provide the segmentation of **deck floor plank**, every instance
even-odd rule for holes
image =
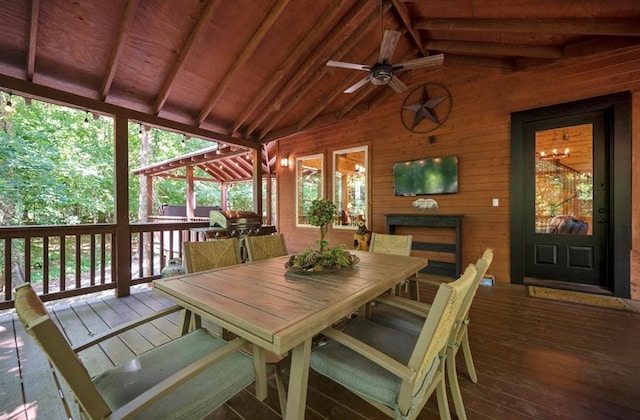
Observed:
[[[26,420],[27,418],[23,403],[20,366],[18,360],[19,354],[15,339],[22,340],[20,335],[16,337],[12,319],[7,322],[0,325],[0,374],[2,378],[2,385],[0,388],[0,401],[12,401],[17,403],[10,406],[0,404],[0,418],[10,418],[18,420]]]
[[[640,314],[605,308],[527,297],[523,286],[497,284],[493,287],[481,287],[471,309],[470,340],[479,381],[474,385],[468,377],[461,351],[458,355],[459,380],[469,419],[554,419],[640,419],[640,389],[637,385],[640,369]],[[23,419],[65,419],[63,407],[56,394],[47,363],[12,313],[3,310],[0,314],[0,418]],[[53,303],[51,311],[72,343],[77,343],[100,331],[168,306],[172,303],[158,296],[148,286],[135,286],[131,295],[118,300],[104,291],[100,296]],[[118,362],[176,336],[179,312],[137,329],[132,335],[110,339],[105,345],[82,352],[81,357],[93,375]],[[333,419],[356,420],[385,418],[381,413],[339,385],[310,371],[306,418],[310,420]],[[274,378],[269,375],[269,397],[262,403],[253,397],[253,385],[207,416],[208,420],[276,419],[280,414]],[[438,419],[437,402],[432,397],[418,419]],[[23,401],[19,386],[18,356],[24,359],[23,377],[27,402]],[[435,293],[435,287],[420,287],[421,301],[430,301]],[[72,404],[75,419],[79,410]],[[215,325],[205,322],[205,326],[215,329]],[[31,409],[28,418],[24,407]],[[289,369],[284,369],[286,381]]]

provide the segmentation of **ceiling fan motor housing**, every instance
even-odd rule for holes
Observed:
[[[371,70],[371,77],[372,75],[371,83],[375,85],[384,85],[388,84],[391,80],[393,76],[393,68],[391,65],[384,63],[376,63]]]

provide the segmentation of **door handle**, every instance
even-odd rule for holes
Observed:
[[[608,209],[603,208],[599,208],[598,211],[598,213],[603,214],[608,212]]]

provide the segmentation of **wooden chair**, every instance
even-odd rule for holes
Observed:
[[[248,236],[245,239],[245,244],[249,261],[250,262],[262,260],[279,256],[283,256],[288,254],[287,248],[283,234],[274,234],[270,235]],[[283,357],[266,351],[267,364],[273,366],[281,411],[283,418],[285,417],[286,399],[286,390],[283,379],[282,365],[289,360],[289,356]]]
[[[220,239],[208,241],[192,242],[187,241],[183,242],[183,251],[187,273],[193,273],[242,263],[238,238],[232,238]]]
[[[183,250],[187,272],[191,273],[219,268],[242,263],[240,252],[239,241],[237,238],[230,238],[199,242],[183,242]],[[283,379],[282,367],[281,366],[288,358],[268,352],[266,352],[266,364],[273,367],[276,384],[282,416],[284,416],[286,405],[286,391]],[[185,313],[186,320],[182,322],[183,326],[191,324],[191,328],[201,328],[201,318],[198,314],[193,314],[193,323],[189,322],[190,313]],[[284,244],[284,237],[276,238],[284,248],[284,255],[286,255],[286,248]],[[228,338],[227,332],[223,329],[222,333],[223,337]],[[262,236],[244,238],[262,238]],[[245,350],[250,352],[250,348],[246,347]]]
[[[317,372],[346,387],[390,417],[398,419],[415,419],[431,395],[436,391],[440,418],[450,419],[444,378],[447,352],[447,343],[464,299],[472,285],[476,271],[471,264],[457,281],[440,285],[431,309],[423,325],[420,336],[381,325],[362,317],[357,317],[342,331],[332,328],[325,329],[322,334],[329,338],[328,342],[312,351],[310,365]]]
[[[393,254],[397,255],[410,256],[412,245],[412,235],[406,235],[384,234],[373,232],[371,236],[369,252],[378,253]],[[399,294],[403,285],[399,285],[390,291],[394,294]],[[405,280],[404,285],[409,284]]]
[[[472,357],[468,337],[469,311],[477,290],[493,259],[493,249],[486,249],[476,264],[476,275],[469,293],[465,296],[456,323],[456,327],[449,341],[447,359],[447,374],[456,412],[460,419],[467,419],[457,376],[456,357],[458,350],[462,347],[468,373],[472,382],[477,383],[477,376]],[[396,329],[416,335],[420,335],[425,320],[433,305],[417,302],[401,297],[380,296],[377,300],[386,304],[376,306],[370,313],[370,319],[374,322],[390,328]]]
[[[245,239],[245,244],[249,261],[255,261],[262,260],[279,256],[283,256],[288,254],[287,248],[283,234],[276,234],[272,235],[248,236]]]
[[[103,333],[75,347],[71,347],[58,327],[48,314],[42,302],[29,283],[16,287],[15,305],[18,316],[28,332],[33,336],[59,374],[65,378],[79,405],[82,413],[89,419],[120,418],[200,418],[214,410],[255,380],[256,366],[249,355],[240,350],[247,340],[239,339],[228,342],[210,333],[205,329],[199,329],[139,355],[128,361],[105,371],[92,378],[78,356],[79,352],[126,331],[180,309],[177,305],[158,312],[153,315],[121,326]]]
[[[394,254],[399,255],[409,256],[411,251],[412,243],[412,235],[402,235],[382,234],[373,232],[371,235],[370,247],[369,251],[376,253]]]

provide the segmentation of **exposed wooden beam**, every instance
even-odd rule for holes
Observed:
[[[26,78],[30,83],[33,79],[35,68],[36,43],[38,30],[38,20],[39,16],[40,0],[31,0],[30,21],[29,34],[28,32],[27,53]]]
[[[228,179],[235,179],[246,178],[247,174],[240,170],[239,165],[235,160],[226,160],[224,161],[220,161],[221,166],[223,167],[228,176]]]
[[[214,108],[235,75],[239,68],[243,66],[268,33],[286,7],[290,0],[278,0],[251,39],[245,46],[237,59],[230,68],[226,70],[225,74],[222,80],[216,87],[214,91],[209,97],[199,115],[197,121],[198,126],[202,124]]]
[[[222,169],[220,169],[218,165],[202,165],[201,167],[205,172],[209,174],[221,183],[226,182],[231,178],[227,175],[229,174],[224,173]]]
[[[312,73],[303,86],[299,85],[287,100],[285,105],[279,109],[279,112],[271,117],[269,121],[261,131],[259,138],[262,139],[280,120],[284,116],[303,98],[304,98],[317,82],[321,80],[330,68],[324,65]],[[333,55],[333,59],[338,60],[346,54],[349,50],[357,45],[360,39],[370,28],[372,24],[376,23],[379,17],[377,12],[372,12],[355,30],[351,32],[351,36],[343,42]],[[390,6],[390,4],[386,6],[387,11]]]
[[[335,23],[335,19],[343,12],[343,8],[350,4],[341,0],[337,0],[335,4],[327,10],[327,11],[316,24],[307,34],[304,40],[298,45],[293,53],[288,56],[286,60],[278,69],[265,86],[261,88],[260,93],[248,103],[243,112],[236,120],[233,124],[230,130],[230,134],[235,134],[259,105],[274,94],[275,90],[279,88],[281,83],[285,77],[290,77],[297,69],[300,59],[315,45],[326,35],[327,28]]]
[[[598,37],[586,40],[565,46],[563,52],[563,61],[577,58],[590,56],[617,50],[623,50],[628,48],[637,49],[640,44],[640,38],[636,37]],[[534,68],[548,67],[558,65],[558,61],[554,60],[529,58],[518,58],[515,63],[516,70],[524,70]]]
[[[410,14],[408,10],[404,4],[398,0],[391,0],[394,7],[396,11],[400,17],[404,25],[408,32],[411,36],[415,44],[423,56],[428,56],[428,51],[424,48],[422,40],[417,30],[413,27]]]
[[[600,35],[640,36],[640,25],[637,19],[431,19],[414,24],[416,29],[427,30],[459,30],[520,32],[537,33]]]
[[[562,57],[562,48],[551,46],[523,45],[519,44],[508,44],[460,41],[448,41],[432,40],[425,43],[425,47],[431,50],[441,51],[445,53],[450,53],[474,55],[505,56],[558,59]]]
[[[247,150],[241,149],[233,150],[229,147],[224,147],[219,154],[214,150],[203,152],[195,152],[189,155],[173,159],[170,159],[140,168],[135,169],[131,172],[135,175],[153,175],[169,171],[189,165],[196,165],[202,163],[206,163],[232,159],[240,155],[246,154]]]
[[[99,92],[99,99],[103,101],[105,100],[111,87],[122,53],[124,49],[131,25],[140,0],[128,0],[125,10],[123,18],[120,24],[118,34],[110,58],[108,68]]]
[[[214,10],[216,9],[221,0],[210,0],[205,6],[201,14],[193,28],[187,40],[183,46],[176,61],[164,82],[159,92],[154,105],[154,112],[157,116],[165,104],[176,78],[184,66],[187,58],[191,52],[194,45],[201,37],[203,32],[210,20]]]
[[[158,178],[171,179],[184,179],[188,178],[184,175],[173,174],[167,173],[164,173],[160,174],[154,175],[152,176]],[[195,181],[204,182],[220,182],[216,179],[201,177],[193,177],[194,182]],[[203,167],[198,166],[201,169],[203,169],[203,171],[209,173],[202,168]]]
[[[67,92],[46,86],[0,74],[0,86],[10,90],[14,93],[23,95],[46,102],[82,109],[115,116],[121,116],[144,124],[178,132],[208,140],[238,145],[249,148],[256,148],[260,145],[252,140],[239,139],[225,134],[170,120],[142,112]]]
[[[493,58],[489,57],[467,56],[451,54],[446,54],[445,57],[444,66],[460,68],[488,74],[509,74],[514,73],[516,69],[514,60],[509,58]]]
[[[366,112],[370,109],[367,103],[357,104],[347,115],[340,115],[339,113],[335,112],[323,115],[315,119],[306,126],[305,129],[301,131],[296,124],[292,126],[283,128],[276,131],[271,132],[260,141],[263,143],[269,143],[276,140],[282,140],[288,137],[307,132],[320,127],[351,119]]]
[[[340,46],[350,38],[354,38],[350,31],[366,18],[374,15],[377,11],[375,2],[367,2],[363,5],[359,3],[352,7],[346,15],[334,26],[329,34],[325,37],[325,41],[321,43],[300,67],[295,74],[280,91],[267,107],[263,108],[262,112],[255,117],[247,129],[246,135],[251,135],[263,121],[273,113],[280,110],[287,97],[300,85],[306,80],[311,77],[311,73],[317,69],[319,62],[323,66],[331,57]]]
[[[371,85],[373,84],[369,84],[364,86],[355,93],[351,95],[352,97],[347,104],[342,107],[338,112],[338,117],[341,118],[347,115],[357,106],[362,103],[366,103],[366,98],[372,93],[374,89],[379,88],[376,86]]]

